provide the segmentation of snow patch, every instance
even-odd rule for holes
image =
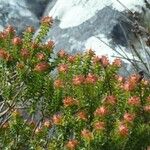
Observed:
[[[102,35],[98,35],[97,37],[93,36],[88,39],[87,40],[85,43],[85,48],[88,49],[92,49],[94,50],[96,55],[98,56],[102,56],[103,55],[108,56],[108,58],[109,58],[111,62],[117,57],[119,57],[120,59],[121,55],[124,57],[128,57],[130,59],[136,59],[138,62],[138,59],[137,58],[133,58],[133,55],[132,54],[125,51],[126,48],[125,47],[115,48],[115,50],[109,46],[110,44],[109,45],[109,41],[104,35],[100,34]],[[125,59],[122,60],[126,63],[128,63],[130,62]]]
[[[54,7],[50,10],[49,15],[49,16],[53,16],[53,18],[56,18],[60,20],[60,27],[63,28],[67,28],[77,26],[81,24],[92,17],[100,10],[107,6],[111,6],[115,9],[119,11],[123,11],[127,8],[124,8],[126,7],[130,9],[136,10],[139,8],[136,6],[142,6],[144,5],[144,1],[142,0],[120,0],[120,1],[125,7],[122,6],[117,0],[57,0],[57,1]]]

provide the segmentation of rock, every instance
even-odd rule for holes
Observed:
[[[37,17],[30,11],[29,11],[27,6],[25,2],[24,1],[12,0],[1,0],[0,3],[0,24],[3,28],[4,27],[10,24],[14,26],[17,30],[18,33],[21,33],[24,29],[26,26],[31,25],[36,27],[37,29],[39,25],[38,24],[39,21]]]
[[[51,2],[53,0],[25,0],[25,2],[27,6],[28,9],[39,18],[41,18],[43,15],[47,6],[47,4]]]

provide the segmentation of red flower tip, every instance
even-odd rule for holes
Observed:
[[[66,147],[67,149],[71,150],[75,150],[79,142],[75,139],[71,139],[67,142]]]
[[[47,71],[50,67],[50,65],[46,62],[42,62],[38,63],[35,67],[34,70],[38,72],[43,72]]]
[[[140,98],[136,96],[132,96],[134,97],[129,98],[128,103],[129,105],[134,106],[139,106],[141,102],[140,103]]]
[[[66,64],[61,64],[58,66],[58,70],[60,73],[64,73],[68,71],[68,65]]]
[[[86,78],[82,75],[77,75],[75,76],[74,76],[72,80],[74,85],[82,85],[84,83],[85,79]]]
[[[91,132],[87,129],[83,129],[81,132],[81,136],[85,139],[89,141],[91,141],[93,139],[93,135],[92,132]]]
[[[64,107],[69,107],[75,105],[79,104],[78,103],[77,100],[73,99],[75,98],[70,97],[66,97],[63,101]]]
[[[12,41],[13,44],[16,45],[21,45],[22,43],[22,39],[19,37],[14,37]]]
[[[99,117],[104,116],[106,116],[108,113],[108,111],[106,107],[102,106],[98,108],[97,108],[95,112],[94,111],[94,115]]]

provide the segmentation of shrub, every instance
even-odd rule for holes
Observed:
[[[11,26],[7,27],[0,35],[0,79],[1,85],[0,90],[1,94],[0,109],[0,148],[14,150],[40,150],[44,149],[55,150],[67,149],[74,150],[109,150],[107,149],[116,150],[142,150],[146,149],[150,144],[150,85],[149,81],[144,79],[143,76],[134,74],[126,78],[118,75],[118,71],[121,66],[121,60],[117,58],[111,64],[106,56],[97,57],[92,50],[82,54],[71,55],[62,50],[58,52],[57,57],[53,57],[53,50],[54,44],[51,40],[46,44],[41,43],[47,33],[52,23],[52,19],[49,17],[42,18],[40,31],[37,37],[33,39],[34,31],[32,27],[28,27],[23,34],[23,38],[17,37],[14,30]]]

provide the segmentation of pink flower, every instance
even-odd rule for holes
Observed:
[[[104,68],[108,66],[109,64],[109,62],[108,57],[104,56],[102,56],[101,59],[101,63]]]
[[[149,112],[150,114],[150,105],[148,105],[144,107],[144,111],[147,112]]]
[[[134,83],[135,84],[139,82],[140,78],[140,76],[136,74],[132,74],[129,78],[129,82]]]
[[[115,96],[113,95],[109,95],[111,96],[107,96],[105,100],[106,103],[112,105],[116,104],[117,100]]]
[[[123,76],[119,76],[119,74],[116,78],[119,83],[122,83],[126,80],[125,79]]]
[[[76,59],[76,57],[71,55],[70,56],[69,55],[67,59],[70,63],[74,63]]]
[[[53,48],[55,46],[55,42],[51,40],[47,42],[47,47],[49,48]]]
[[[44,25],[52,26],[53,22],[53,18],[49,16],[46,16],[41,19],[41,24]]]
[[[74,79],[72,80],[74,85],[82,85],[84,83],[85,79],[83,75],[78,75],[72,78]]]
[[[30,53],[28,49],[22,49],[20,53],[22,57],[26,59],[27,58],[30,56]]]
[[[96,130],[104,130],[105,128],[105,123],[101,121],[96,122],[94,123],[94,127],[92,127]]]
[[[134,114],[126,113],[125,113],[123,117],[126,122],[131,122],[135,119],[135,115]]]
[[[79,119],[85,121],[87,121],[87,113],[86,115],[85,111],[80,111],[76,114],[78,118]]]
[[[78,144],[78,141],[75,139],[71,139],[67,142],[66,147],[67,149],[71,150],[75,150]]]
[[[63,81],[60,79],[58,79],[54,81],[54,87],[57,88],[62,88],[63,86]]]
[[[93,139],[93,135],[92,132],[88,131],[90,130],[84,129],[81,131],[81,136],[85,139],[89,141],[91,141]]]
[[[15,28],[14,30],[13,26],[10,25],[6,27],[4,31],[7,35],[10,34],[15,34]]]
[[[140,98],[136,96],[134,96],[130,98],[129,97],[128,104],[134,106],[139,106],[141,102],[140,103]]]
[[[57,53],[58,57],[63,58],[69,55],[64,51],[66,50],[61,49],[63,50],[61,50]]]
[[[58,114],[55,115],[54,114],[52,120],[53,124],[57,125],[61,125],[62,123],[62,118],[63,120],[62,115]]]
[[[122,66],[122,60],[118,58],[116,58],[113,63],[113,66],[120,67]]]
[[[34,70],[38,72],[43,72],[47,71],[50,67],[50,65],[46,62],[42,62],[38,63],[35,67]]]
[[[90,84],[94,84],[98,81],[98,77],[96,75],[89,73],[86,78],[85,81],[86,83]]]
[[[129,130],[127,126],[123,124],[122,123],[119,127],[119,134],[124,137],[128,136],[129,132]]]
[[[102,106],[98,108],[97,108],[95,112],[94,113],[95,116],[100,116],[98,117],[105,116],[108,114],[108,111],[106,107]]]
[[[136,85],[136,83],[134,82],[126,81],[123,85],[123,89],[127,91],[131,91],[135,89]]]
[[[77,100],[73,99],[75,98],[70,97],[66,97],[63,101],[64,107],[69,107],[75,105],[77,105]]]
[[[66,73],[68,70],[68,65],[66,64],[60,64],[58,67],[58,71],[61,73]]]
[[[0,49],[0,58],[6,60],[7,61],[11,61],[13,59],[11,55],[6,51],[2,49]]]
[[[44,60],[46,56],[45,55],[44,53],[38,53],[37,56],[36,56],[39,61]]]
[[[14,37],[12,41],[13,44],[16,45],[21,45],[22,43],[22,39],[18,37]]]

